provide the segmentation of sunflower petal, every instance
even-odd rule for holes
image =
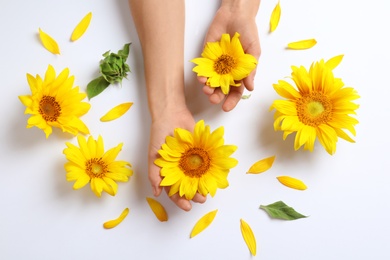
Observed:
[[[327,61],[326,60],[325,65],[331,69],[332,70],[338,66],[341,62],[344,56],[345,55],[339,55],[334,57],[333,57]]]
[[[281,10],[280,1],[278,1],[278,3],[274,8],[271,15],[270,22],[270,32],[273,32],[277,27],[278,26],[281,14]]]
[[[198,220],[196,224],[194,226],[190,235],[190,239],[194,237],[205,229],[211,224],[215,217],[217,213],[218,209],[217,210],[211,211],[206,214]]]
[[[304,40],[288,43],[288,45],[287,45],[289,49],[300,50],[312,48],[318,42],[314,39],[306,39],[308,40]]]
[[[58,45],[56,41],[49,35],[43,31],[39,28],[39,36],[44,47],[49,51],[54,54],[60,54],[60,50]]]
[[[240,219],[240,227],[243,238],[248,247],[248,248],[253,256],[257,255],[256,254],[256,240],[253,232],[250,226],[242,219]]]
[[[279,176],[276,178],[280,181],[279,182],[288,187],[299,190],[306,190],[307,188],[307,186],[305,184],[305,183],[298,179],[290,177],[291,176]]]
[[[71,41],[75,41],[79,39],[86,31],[90,23],[92,17],[92,13],[90,11],[78,24],[73,31],[72,35],[71,36]]]
[[[118,225],[125,219],[129,212],[129,208],[125,208],[122,212],[118,218],[111,220],[108,221],[103,224],[103,227],[107,229],[110,229],[116,227]]]
[[[271,168],[275,159],[275,156],[270,156],[272,157],[265,158],[256,162],[257,163],[253,164],[247,172],[247,173],[252,174],[256,174],[264,172]]]
[[[168,220],[168,216],[166,212],[164,207],[156,200],[152,198],[148,197],[146,199],[151,209],[159,221],[163,222]]]
[[[119,105],[116,106],[108,111],[105,115],[100,118],[100,121],[105,122],[114,120],[120,117],[124,114],[129,110],[133,103],[131,102],[126,102],[128,103],[123,103]]]

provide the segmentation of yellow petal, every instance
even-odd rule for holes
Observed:
[[[120,117],[124,114],[129,110],[133,103],[131,102],[126,102],[128,103],[123,103],[119,105],[116,106],[110,110],[103,116],[100,119],[100,121],[105,122],[114,120]]]
[[[271,157],[266,158],[258,161],[250,167],[250,168],[247,172],[247,173],[256,174],[264,172],[271,168],[275,159],[275,156],[271,156]]]
[[[54,54],[60,54],[60,50],[58,45],[56,41],[49,35],[43,31],[39,28],[39,36],[44,47],[49,51]]]
[[[287,176],[280,176],[276,178],[280,181],[279,182],[288,187],[299,190],[305,190],[307,189],[307,185],[306,187],[305,183],[298,179]]]
[[[201,232],[205,229],[211,224],[215,217],[218,210],[214,210],[206,214],[198,220],[196,224],[194,226],[190,235],[190,238],[192,238]]]
[[[308,49],[316,45],[317,41],[314,39],[306,39],[308,40],[303,40],[295,42],[292,42],[288,44],[288,48],[291,49],[299,50]]]
[[[256,240],[252,230],[250,226],[242,219],[240,219],[240,226],[242,235],[252,255],[255,256],[256,254]]]
[[[333,57],[327,61],[326,61],[325,65],[331,69],[333,70],[335,68],[339,65],[342,60],[344,55],[339,55],[334,57]]]
[[[113,228],[120,224],[128,214],[129,212],[129,208],[125,208],[117,219],[115,219],[105,222],[103,225],[104,228],[109,229]]]
[[[273,10],[271,15],[270,22],[270,32],[273,32],[277,27],[280,19],[281,13],[280,1],[278,1],[278,3]]]
[[[168,220],[168,217],[166,212],[163,206],[156,200],[152,198],[148,197],[146,199],[150,207],[155,215],[159,221],[163,222]]]
[[[71,36],[71,41],[75,41],[81,37],[86,31],[90,23],[92,17],[92,13],[90,11],[78,24],[75,28]]]

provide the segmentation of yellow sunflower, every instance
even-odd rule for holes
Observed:
[[[133,172],[130,168],[131,164],[125,161],[114,161],[121,150],[123,145],[122,143],[104,153],[104,144],[101,136],[100,135],[96,141],[90,135],[87,142],[84,136],[78,135],[77,137],[80,148],[68,142],[66,143],[67,147],[63,151],[68,161],[64,166],[67,173],[66,176],[67,181],[75,181],[73,188],[76,190],[81,188],[90,183],[91,188],[95,195],[99,197],[101,196],[102,190],[113,196],[117,193],[118,186],[115,181],[123,182],[127,182],[130,176],[132,176]]]
[[[223,136],[225,128],[221,127],[210,133],[210,127],[205,125],[203,119],[195,125],[194,133],[192,133],[184,129],[178,128],[174,130],[174,136],[167,136],[166,142],[159,151],[161,157],[155,160],[155,164],[161,168],[161,174],[163,178],[160,186],[170,186],[169,197],[177,193],[189,200],[192,199],[197,192],[205,196],[209,193],[213,196],[215,195],[217,188],[225,188],[229,185],[227,179],[230,169],[236,166],[238,162],[236,159],[228,157],[238,148],[233,145],[224,145],[224,141]]]
[[[296,132],[294,148],[297,150],[302,146],[307,150],[313,151],[316,137],[329,154],[334,154],[336,150],[336,143],[339,137],[353,143],[355,141],[344,131],[347,130],[354,136],[356,135],[355,126],[359,121],[351,116],[359,106],[352,101],[360,97],[352,87],[344,87],[343,81],[339,78],[334,78],[333,70],[341,61],[344,55],[339,55],[326,62],[323,60],[313,63],[308,71],[302,66],[300,67],[292,66],[292,72],[291,77],[295,84],[297,89],[287,82],[279,79],[278,84],[273,85],[276,92],[288,100],[275,100],[271,106],[271,110],[276,109],[274,117],[274,129],[284,131],[283,140],[291,133]]]
[[[49,65],[43,80],[39,75],[35,77],[27,73],[27,80],[31,90],[31,95],[27,95],[19,96],[20,101],[26,106],[25,114],[29,114],[33,115],[27,120],[27,129],[35,126],[43,130],[47,139],[52,132],[52,127],[59,127],[63,132],[67,132],[76,135],[80,132],[84,134],[89,134],[87,126],[78,118],[87,113],[90,108],[90,104],[85,102],[81,102],[87,95],[79,92],[79,87],[73,87],[74,81],[74,76],[69,76],[69,68],[64,69],[56,78],[56,73],[53,67]]]
[[[207,77],[207,85],[214,88],[221,87],[223,93],[228,94],[230,90],[230,86],[234,86],[236,87],[241,85],[238,81],[239,81],[247,77],[253,69],[255,69],[257,62],[256,58],[249,54],[245,53],[239,39],[239,33],[236,33],[231,40],[229,34],[223,34],[221,38],[220,42],[208,42],[206,45],[200,58],[196,58],[191,61],[198,65],[192,69],[197,73],[197,76]]]

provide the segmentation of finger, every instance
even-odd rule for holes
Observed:
[[[180,197],[178,193],[175,194],[169,197],[177,206],[183,210],[188,211],[190,211],[192,207],[192,206],[189,200],[185,199],[184,197]],[[169,193],[169,188],[166,189],[167,193],[168,195]]]
[[[256,73],[256,69],[252,71],[249,75],[249,76],[244,79],[243,78],[243,83],[245,87],[248,91],[253,91],[255,86],[254,85],[254,80]]]
[[[224,100],[226,96],[225,95],[220,88],[216,88],[218,89],[215,89],[214,93],[209,96],[209,101],[213,104],[218,104],[223,100]]]
[[[226,112],[228,112],[235,108],[237,104],[241,99],[244,87],[242,86],[238,87],[233,87],[227,97],[222,107],[222,109]]]
[[[207,80],[207,78],[205,77],[199,77],[201,76],[197,77],[198,81],[202,84],[206,84]]]
[[[148,173],[149,180],[151,184],[154,196],[156,196],[156,197],[160,195],[162,191],[162,187],[160,185],[162,178],[160,174],[160,168],[152,163],[149,166],[149,175]]]
[[[215,88],[210,87],[206,85],[203,87],[203,92],[207,95],[209,96],[210,95],[214,93],[215,89]]]
[[[201,193],[196,193],[193,199],[192,200],[197,203],[204,203],[206,201],[206,197],[200,194]]]

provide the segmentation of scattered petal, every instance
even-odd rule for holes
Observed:
[[[270,32],[273,32],[277,27],[278,26],[281,14],[280,0],[278,3],[274,8],[271,15],[270,22]]]
[[[56,41],[49,35],[43,31],[39,28],[39,36],[44,47],[49,51],[54,54],[60,54],[60,50],[58,45]]]
[[[275,159],[275,156],[271,156],[271,157],[266,158],[258,161],[250,167],[250,169],[246,172],[252,174],[256,174],[264,172],[271,168]]]
[[[114,120],[120,117],[124,114],[129,110],[133,103],[131,102],[126,102],[128,103],[123,103],[119,105],[116,106],[107,112],[104,116],[100,118],[100,121],[105,122]]]
[[[218,210],[213,210],[215,211],[211,211],[199,219],[193,228],[191,234],[190,233],[190,238],[192,238],[194,237],[205,229],[211,224],[214,219],[216,215]]]
[[[308,217],[297,212],[291,207],[290,207],[283,202],[279,201],[272,204],[266,205],[260,205],[260,209],[262,209],[266,211],[270,216],[270,217],[279,219],[288,220],[295,220],[300,218],[304,218]]]
[[[251,96],[251,94],[247,94],[249,95],[242,95],[241,99],[249,99]]]
[[[257,255],[256,254],[256,240],[253,232],[250,226],[242,219],[240,219],[240,226],[242,235],[244,240],[248,247],[248,248],[253,256]]]
[[[71,36],[71,41],[75,41],[79,39],[86,31],[90,23],[92,16],[92,12],[89,12],[78,24],[73,31],[72,35]]]
[[[118,225],[125,219],[129,212],[129,208],[125,208],[117,219],[115,219],[105,222],[103,225],[104,228],[109,229],[116,227]]]
[[[280,181],[279,182],[288,187],[299,190],[305,190],[307,189],[307,185],[306,187],[305,183],[298,179],[287,176],[280,176],[276,178]]]
[[[159,221],[163,222],[168,220],[168,217],[166,212],[163,206],[156,200],[152,198],[148,197],[146,199],[150,207],[155,215],[158,219]]]
[[[333,70],[335,68],[340,64],[344,56],[345,55],[340,55],[333,57],[327,61],[326,60],[325,65]]]
[[[295,42],[292,42],[288,44],[288,48],[291,49],[300,50],[312,48],[318,42],[314,39],[306,39],[308,40],[303,40]]]

